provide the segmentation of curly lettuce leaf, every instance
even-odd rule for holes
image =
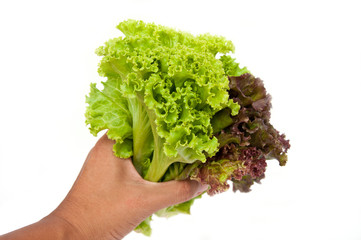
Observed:
[[[228,76],[239,76],[246,73],[250,73],[248,69],[246,67],[240,68],[238,63],[235,61],[237,60],[228,55],[223,55],[220,57],[220,61],[222,62],[225,73]]]
[[[230,83],[230,98],[239,103],[243,107],[235,118],[235,123],[230,127],[250,137],[249,144],[260,149],[267,159],[277,159],[282,167],[287,163],[287,151],[290,147],[289,141],[285,139],[285,135],[280,133],[274,128],[270,122],[271,97],[267,92],[261,79],[255,77],[249,73],[236,77],[229,77]]]
[[[86,123],[90,125],[89,129],[92,134],[96,136],[98,132],[105,129],[109,129],[107,134],[109,138],[116,141],[116,143],[113,148],[115,154],[124,158],[127,158],[133,155],[131,143],[132,131],[132,120],[128,109],[127,100],[120,94],[112,90],[115,83],[110,81],[104,85],[104,89],[102,92],[96,88],[96,84],[91,84],[91,90],[86,100],[89,105],[85,115],[86,117]]]

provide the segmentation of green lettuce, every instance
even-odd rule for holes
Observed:
[[[108,129],[108,137],[116,141],[114,148],[115,155],[122,158],[132,157],[135,167],[144,178],[151,181],[159,181],[171,164],[176,162],[191,163],[198,161],[205,162],[208,156],[212,156],[218,151],[218,141],[213,135],[211,120],[215,113],[227,107],[236,115],[239,109],[239,105],[230,100],[228,93],[228,80],[223,68],[222,62],[216,58],[216,53],[226,53],[233,50],[234,46],[222,37],[213,36],[206,34],[195,37],[189,34],[176,31],[172,29],[152,24],[146,24],[140,21],[129,20],[121,23],[117,26],[126,36],[110,40],[96,51],[98,55],[103,57],[99,66],[99,74],[107,79],[103,84],[104,88],[101,92],[95,85],[91,85],[91,91],[87,99],[89,106],[86,113],[87,122],[90,126],[90,131],[95,135],[103,129]]]
[[[223,37],[208,34],[194,35],[162,26],[129,19],[116,26],[124,35],[108,41],[95,52],[102,57],[98,69],[99,75],[106,79],[102,83],[102,90],[95,84],[91,84],[90,94],[85,98],[88,105],[85,116],[91,133],[96,136],[101,131],[106,129],[108,137],[116,142],[113,147],[115,156],[122,158],[131,158],[137,171],[144,179],[155,182],[189,178],[210,185],[209,194],[224,192],[228,187],[227,181],[232,180],[238,191],[263,177],[266,166],[265,160],[273,157],[286,162],[287,143],[269,123],[269,101],[261,81],[256,81],[246,68],[240,68],[238,63],[229,54],[234,51],[234,45]],[[189,213],[194,199],[187,202],[169,207],[158,212],[158,216],[168,217],[180,213]],[[150,216],[137,227],[136,231],[151,235]]]

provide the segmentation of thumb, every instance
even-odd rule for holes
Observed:
[[[153,187],[154,187],[152,197],[152,202],[156,204],[155,208],[161,209],[166,207],[184,202],[189,200],[199,195],[208,189],[208,185],[203,185],[196,181],[192,180],[182,180],[180,181],[176,180],[154,184]]]

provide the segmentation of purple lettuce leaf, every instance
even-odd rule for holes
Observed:
[[[219,152],[213,157],[207,159],[206,163],[200,164],[201,163],[194,164],[185,168],[182,175],[187,176],[204,184],[208,184],[210,187],[207,192],[210,195],[226,191],[229,187],[229,180],[233,181],[233,191],[248,192],[255,181],[258,183],[265,177],[265,172],[267,164],[265,159],[277,159],[282,167],[287,163],[287,151],[290,147],[289,140],[286,140],[285,135],[280,133],[270,124],[271,96],[267,93],[265,88],[261,79],[255,77],[248,73],[238,76],[233,76],[229,77],[229,91],[230,97],[233,101],[238,103],[241,107],[237,116],[231,116],[229,110],[223,110],[214,116],[211,123],[214,127],[214,134],[218,140],[219,144]]]
[[[236,128],[246,136],[250,136],[249,145],[260,149],[267,159],[277,159],[282,167],[287,163],[287,151],[290,147],[289,140],[285,140],[285,135],[280,133],[272,126],[270,122],[271,96],[267,93],[262,80],[248,73],[247,73],[237,77],[229,77],[230,84],[230,98],[242,105],[238,115],[234,117],[235,123],[229,127],[231,128]],[[249,118],[245,122],[245,114]]]
[[[243,178],[248,176],[254,179],[262,178],[264,174],[267,165],[266,160],[262,155],[262,152],[254,147],[239,148],[234,144],[228,144],[221,148],[217,155],[211,158],[204,164],[194,170],[190,178],[198,181],[204,184],[208,184],[210,187],[207,192],[210,195],[212,195],[226,191],[229,187],[228,180],[241,181]]]

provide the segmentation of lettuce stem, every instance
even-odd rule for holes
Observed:
[[[155,123],[155,119],[151,119],[155,116],[149,112],[152,110],[148,110],[148,117],[149,117],[153,134],[154,148],[153,157],[147,172],[144,178],[145,179],[150,181],[157,182],[161,179],[167,170],[171,163],[175,162],[174,161],[170,161],[169,157],[166,156],[163,149],[164,143],[164,139],[161,138],[157,133],[156,127],[154,123]]]
[[[128,105],[130,109],[132,114],[133,130],[133,163],[136,169],[141,176],[144,176],[146,169],[149,164],[150,158],[154,147],[153,134],[147,111],[143,101],[140,97],[136,97],[128,99]]]

